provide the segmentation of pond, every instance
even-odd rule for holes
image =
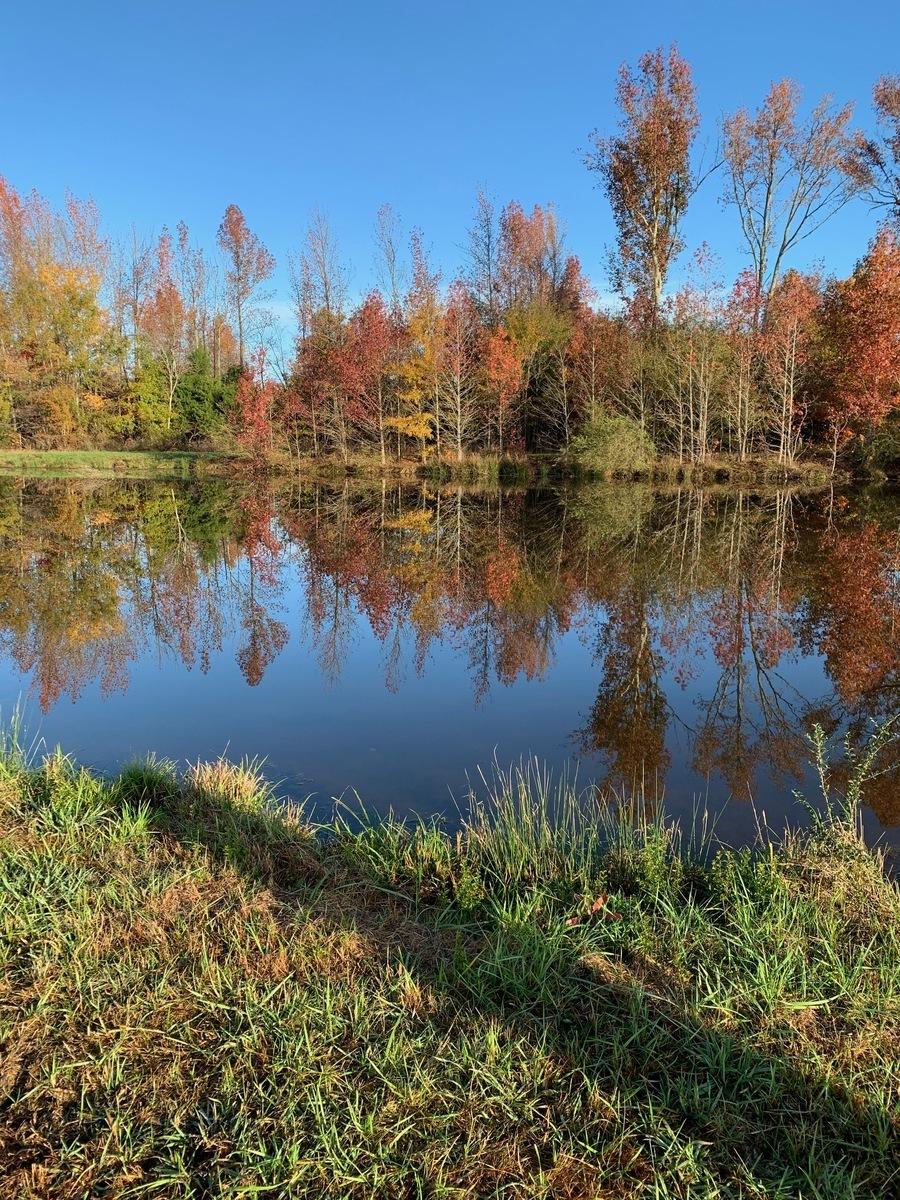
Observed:
[[[333,798],[357,792],[370,810],[446,814],[452,821],[480,774],[530,756],[587,784],[601,781],[679,819],[706,808],[724,841],[750,842],[761,820],[776,829],[803,816],[794,789],[816,794],[807,738],[815,724],[857,746],[900,705],[900,496],[884,489],[850,494],[652,488],[621,484],[511,489],[420,484],[79,481],[14,480],[0,479],[0,704],[5,720],[18,703],[28,734],[104,771],[149,752],[171,759],[259,756],[282,793],[309,800],[319,816],[329,815]],[[867,831],[896,843],[900,813],[900,754],[868,788]]]

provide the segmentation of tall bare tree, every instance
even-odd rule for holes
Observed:
[[[300,253],[290,259],[289,266],[295,306],[301,328],[312,312],[320,309],[329,316],[342,316],[346,303],[347,273],[340,260],[337,244],[327,216],[319,209],[313,212]]]
[[[209,273],[203,250],[191,245],[189,229],[183,221],[177,224],[177,265],[180,287],[190,318],[190,345],[193,350],[206,343],[210,318]]]
[[[406,286],[406,274],[398,248],[401,236],[401,222],[392,206],[386,203],[380,207],[376,216],[375,232],[376,248],[376,270],[381,290],[388,300],[391,313],[395,315],[401,311],[402,299]]]
[[[727,167],[724,200],[736,207],[753,264],[757,287],[763,306],[777,284],[787,257],[797,244],[815,232],[859,191],[861,182],[855,159],[856,142],[850,130],[851,106],[835,108],[829,96],[822,98],[804,122],[799,116],[800,90],[794,81],[786,79],[772,85],[760,109],[753,115],[743,108],[725,119],[723,152]]]
[[[470,287],[483,316],[489,325],[493,326],[497,319],[497,275],[498,237],[495,207],[483,189],[479,188],[476,199],[476,210],[473,222],[468,234],[470,266],[468,276]]]
[[[117,272],[117,302],[128,315],[128,335],[131,346],[131,367],[133,372],[137,372],[139,335],[142,321],[144,304],[153,273],[152,248],[138,233],[136,227],[132,225],[128,244],[120,250]]]
[[[866,194],[874,206],[888,209],[894,220],[900,222],[900,75],[881,77],[874,87],[873,98],[878,127],[876,134],[871,137],[859,136],[859,162]]]

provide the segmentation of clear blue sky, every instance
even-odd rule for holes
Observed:
[[[811,102],[825,92],[856,103],[859,122],[869,125],[871,85],[880,74],[900,71],[900,4],[884,0],[760,3],[603,3],[494,0],[443,2],[235,3],[231,0],[143,3],[31,1],[6,6],[0,52],[4,99],[0,130],[0,170],[22,191],[34,187],[58,203],[67,188],[97,201],[112,236],[124,234],[132,220],[147,234],[182,218],[210,250],[224,205],[235,201],[279,260],[299,244],[310,210],[318,204],[328,213],[360,289],[371,283],[371,232],[377,207],[388,200],[408,226],[420,226],[436,259],[450,273],[457,265],[479,182],[498,200],[556,201],[574,250],[597,285],[603,285],[603,249],[613,236],[608,209],[580,158],[592,127],[612,128],[614,72],[646,49],[675,40],[694,68],[706,136],[713,149],[719,116],[743,103],[756,105],[773,79],[794,76]],[[805,247],[797,264],[821,259],[836,272],[847,270],[875,227],[863,204],[854,204]],[[714,181],[697,198],[685,230],[690,244],[710,240],[729,274],[740,266],[740,238],[734,215],[721,211]]]

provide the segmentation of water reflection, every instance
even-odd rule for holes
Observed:
[[[423,486],[295,485],[284,490],[214,481],[189,486],[131,482],[92,484],[2,480],[0,486],[0,635],[8,662],[4,698],[24,676],[42,711],[51,715],[65,696],[99,711],[100,697],[127,694],[130,682],[153,671],[166,685],[140,702],[148,749],[159,726],[185,667],[205,673],[228,655],[244,680],[222,683],[238,725],[263,728],[288,691],[266,693],[266,675],[286,652],[306,668],[314,661],[317,682],[306,676],[290,703],[317,705],[323,688],[345,689],[325,731],[348,773],[342,783],[366,791],[371,769],[331,727],[346,710],[358,742],[381,714],[358,704],[360,683],[378,669],[387,692],[401,698],[410,680],[431,675],[436,688],[416,696],[417,711],[394,710],[420,725],[418,756],[403,750],[403,781],[393,784],[395,799],[413,798],[439,743],[444,754],[465,709],[483,713],[460,738],[459,771],[476,765],[464,756],[501,721],[505,694],[531,689],[516,711],[519,754],[533,749],[545,721],[563,722],[568,751],[586,759],[592,773],[626,789],[639,782],[650,801],[688,792],[785,803],[807,767],[805,735],[814,721],[861,739],[870,720],[896,712],[900,685],[900,502],[886,491],[846,497],[610,487],[509,491]],[[899,763],[871,791],[872,806],[884,826],[900,823]],[[292,736],[288,728],[258,749],[277,757]],[[555,678],[551,718],[540,689]],[[110,757],[127,757],[132,744],[110,747]],[[361,644],[378,649],[377,665]],[[593,703],[577,702],[591,686]]]

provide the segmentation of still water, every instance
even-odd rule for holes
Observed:
[[[0,704],[5,718],[18,702],[30,738],[62,747],[102,771],[149,752],[177,760],[260,755],[283,793],[311,800],[324,817],[334,798],[355,789],[370,809],[455,814],[479,771],[534,755],[554,768],[632,792],[675,817],[690,817],[699,805],[717,816],[717,835],[731,842],[752,840],[760,819],[775,828],[803,817],[793,791],[815,795],[806,736],[817,721],[837,740],[864,741],[872,724],[900,708],[900,496],[883,490],[847,495],[601,486],[519,490],[295,483],[282,489],[217,480],[199,483],[32,481],[0,482]],[[900,812],[900,753],[868,790],[867,830],[896,844]]]

